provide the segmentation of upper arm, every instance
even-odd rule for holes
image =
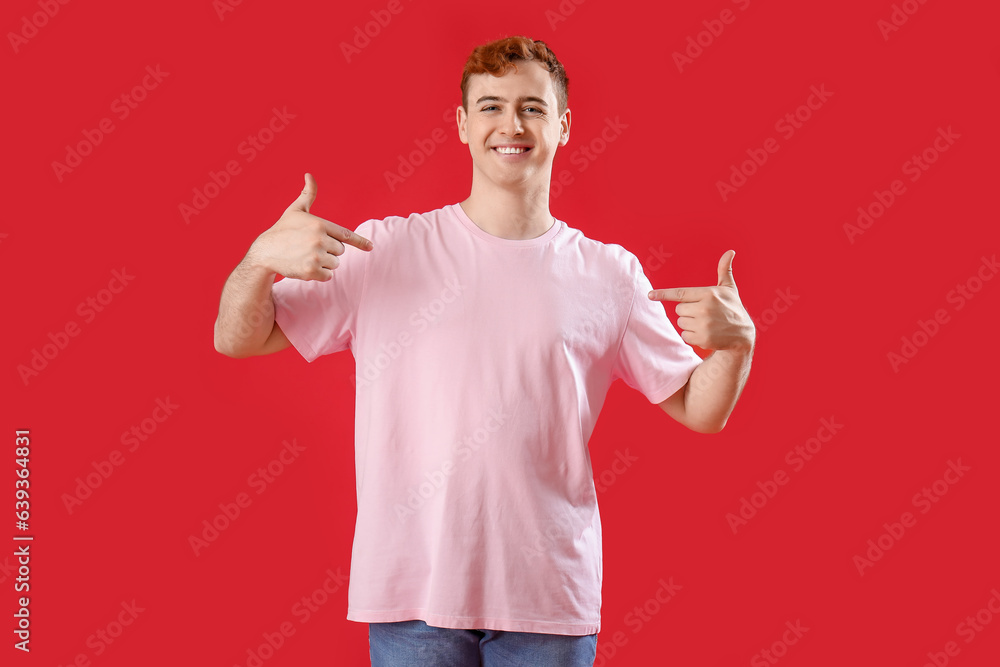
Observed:
[[[685,402],[687,390],[690,380],[666,399],[658,404],[670,417],[679,423],[686,426],[686,415]]]
[[[292,344],[285,335],[276,321],[274,321],[271,333],[258,351],[254,353],[254,356],[273,354],[274,353],[283,350]]]
[[[216,345],[216,350],[227,356],[238,359],[271,354],[282,350],[290,346],[291,343],[280,328],[276,321],[274,321],[270,332],[264,342],[258,347],[254,349],[244,349],[240,351],[236,351],[220,346],[217,332]]]
[[[691,383],[690,378],[687,383],[668,398],[658,404],[670,417],[690,430],[698,433],[709,434],[720,432],[725,425],[725,419],[720,425],[707,424],[702,422],[694,421],[687,409],[686,401],[688,389]]]

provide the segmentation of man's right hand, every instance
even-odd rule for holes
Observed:
[[[369,252],[374,246],[371,242],[350,230],[309,213],[309,209],[317,195],[317,185],[311,174],[305,173],[305,189],[271,228],[259,236],[248,251],[248,258],[256,265],[286,277],[307,280],[329,281],[333,276],[333,271],[339,264],[338,256],[345,252],[345,243]]]

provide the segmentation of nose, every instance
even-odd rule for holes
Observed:
[[[502,134],[513,136],[520,135],[523,131],[523,127],[519,116],[517,110],[509,106],[505,113],[499,128]]]

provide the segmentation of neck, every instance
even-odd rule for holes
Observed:
[[[479,177],[474,172],[472,190],[469,197],[460,204],[468,217],[478,226],[491,235],[506,239],[519,240],[527,240],[543,235],[555,222],[549,210],[549,180],[545,179],[543,185],[532,187],[526,184],[514,188],[503,187]]]

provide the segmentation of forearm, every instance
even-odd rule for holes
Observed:
[[[223,289],[214,335],[216,350],[231,357],[244,357],[261,348],[271,333],[274,323],[274,308],[271,292],[276,274],[254,261],[252,254],[248,253],[230,275]]]
[[[684,424],[695,431],[706,433],[714,433],[722,430],[735,406],[749,375],[752,359],[753,347],[715,351],[694,370],[685,388],[684,401]]]

